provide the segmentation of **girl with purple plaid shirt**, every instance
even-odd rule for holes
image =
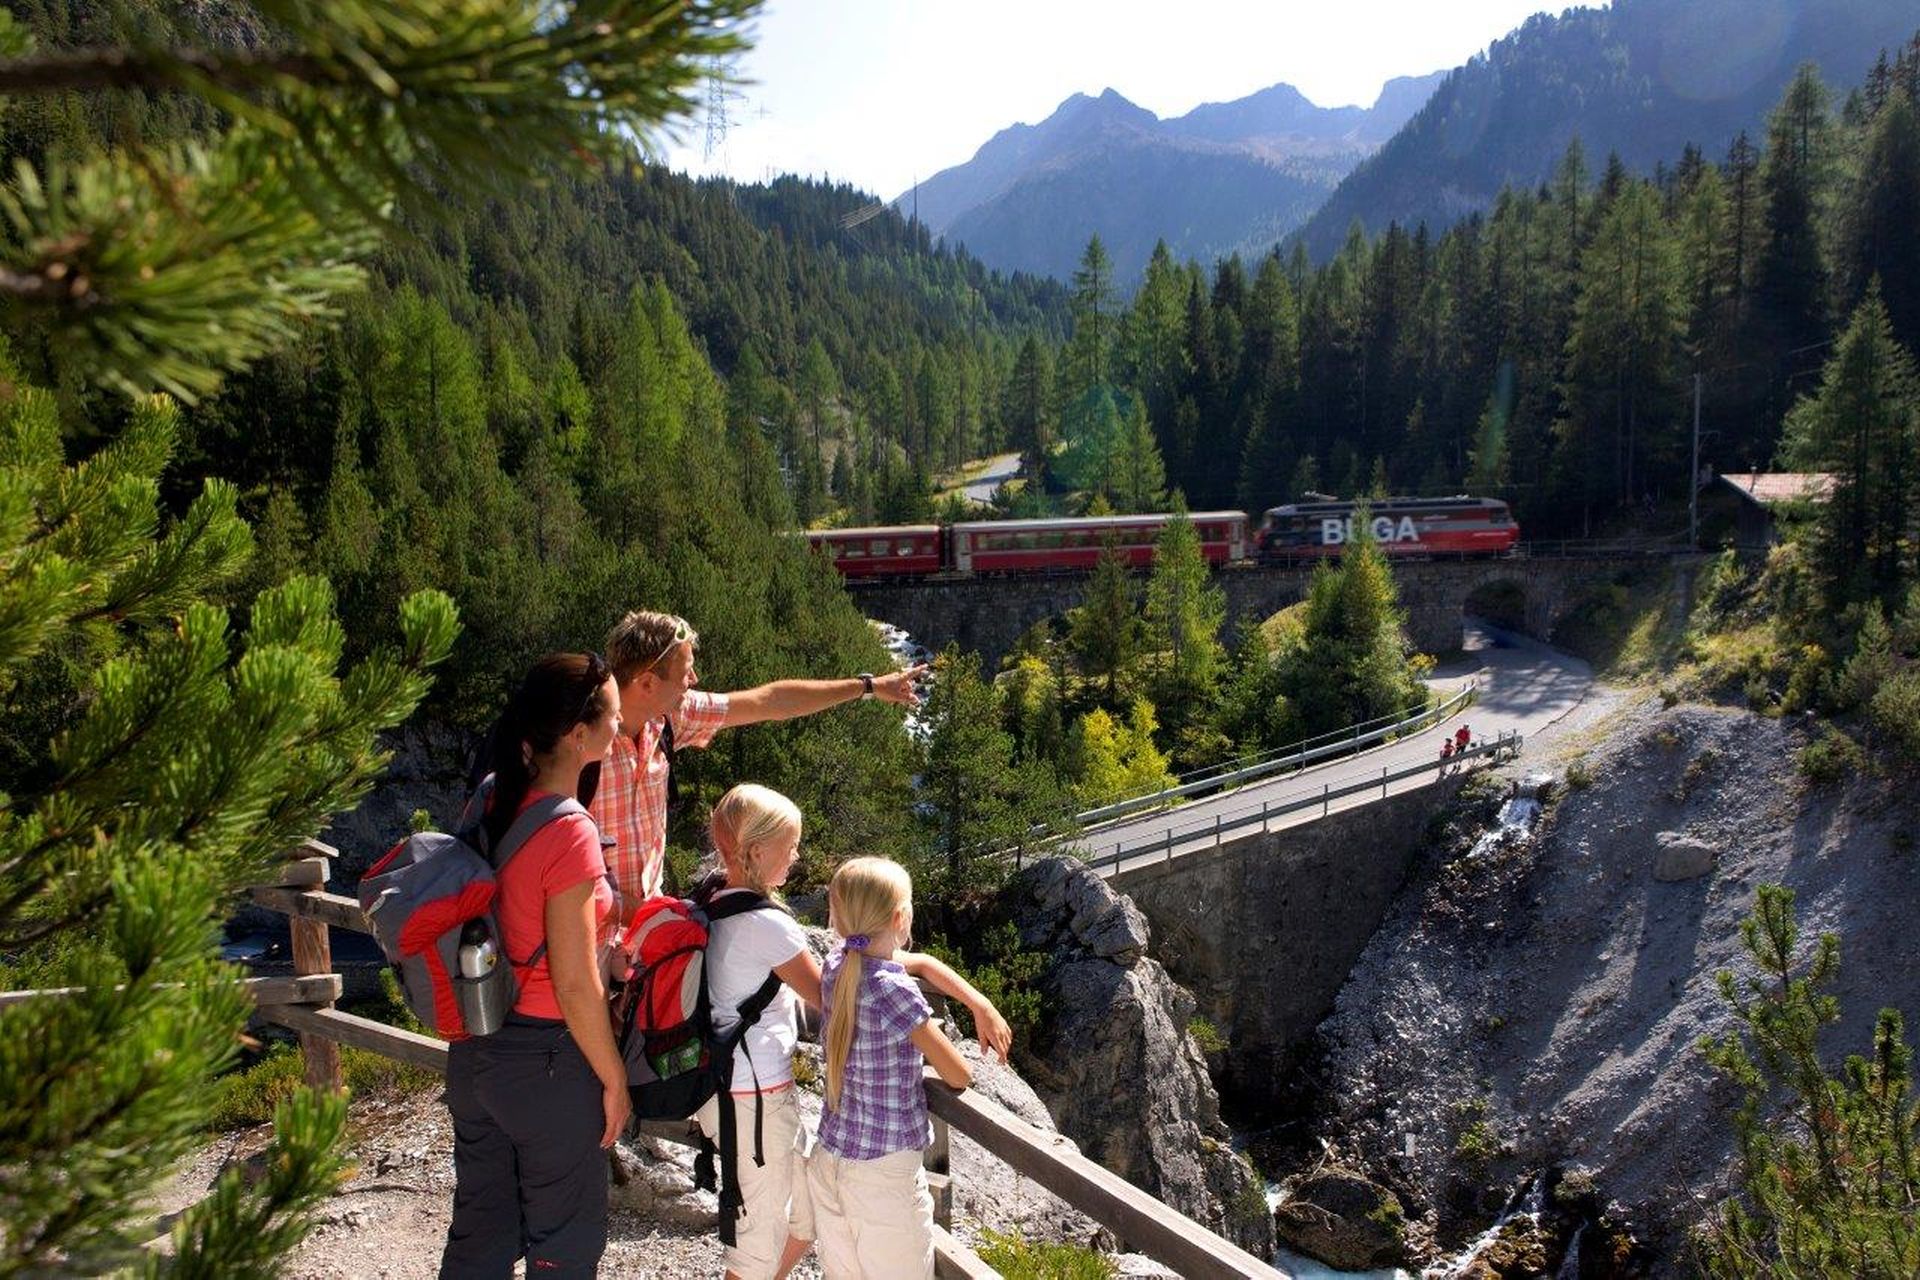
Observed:
[[[826,963],[822,985],[826,1025],[826,1101],[819,1128],[819,1144],[808,1166],[808,1185],[814,1209],[817,1253],[827,1280],[894,1280],[933,1276],[933,1207],[921,1160],[932,1135],[922,1079],[923,1060],[955,1089],[969,1086],[972,1072],[956,1047],[931,1020],[929,1005],[905,967],[892,957],[906,944],[912,923],[911,882],[907,870],[887,859],[862,856],[840,866],[829,887],[830,921],[843,942]]]

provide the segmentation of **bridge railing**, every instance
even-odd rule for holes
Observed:
[[[1328,817],[1333,803],[1352,796],[1375,793],[1384,799],[1394,784],[1428,774],[1439,775],[1477,757],[1495,758],[1518,753],[1525,740],[1518,732],[1503,732],[1494,738],[1475,743],[1449,757],[1401,766],[1384,765],[1378,776],[1358,778],[1337,785],[1330,783],[1229,813],[1179,826],[1169,823],[1160,838],[1131,843],[1121,837],[1104,851],[1082,849],[1082,859],[1103,875],[1117,874],[1128,864],[1160,857],[1170,862],[1181,846],[1219,847],[1226,838],[1256,826],[1265,831],[1273,821],[1306,812],[1313,817]]]
[[[1209,791],[1223,790],[1289,770],[1297,771],[1311,764],[1343,754],[1350,754],[1406,733],[1417,732],[1442,721],[1471,704],[1478,695],[1478,680],[1472,680],[1441,702],[1396,711],[1380,717],[1179,776],[1176,785],[1075,814],[1075,824],[1083,828],[1141,812]]]
[[[946,1166],[948,1129],[966,1134],[990,1154],[1110,1230],[1127,1245],[1196,1280],[1287,1280],[1283,1273],[1081,1155],[1067,1138],[1035,1128],[981,1095],[949,1089],[929,1071],[926,1090],[935,1125],[935,1141],[928,1153],[937,1206],[951,1206],[950,1178]],[[258,1017],[299,1033],[309,1084],[337,1089],[341,1084],[337,1045],[345,1044],[442,1073],[447,1069],[447,1042],[412,1032],[333,1008],[343,982],[331,969],[329,930],[371,933],[356,900],[325,891],[329,861],[311,854],[327,847],[309,844],[297,871],[276,884],[249,889],[253,903],[288,916],[294,933],[295,977],[255,987]],[[947,1229],[945,1212],[936,1231],[936,1275],[943,1280],[988,1280],[999,1275]],[[647,1122],[642,1131],[669,1141],[688,1142],[686,1123]]]

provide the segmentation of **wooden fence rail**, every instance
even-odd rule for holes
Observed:
[[[1110,1230],[1126,1244],[1194,1280],[1285,1279],[1283,1273],[1164,1204],[1079,1153],[1066,1138],[1040,1130],[975,1092],[950,1090],[930,1072],[927,1078],[929,1105],[943,1147],[947,1126],[966,1134],[988,1152]],[[259,1001],[258,1017],[299,1033],[308,1081],[320,1087],[340,1087],[338,1046],[344,1044],[444,1073],[447,1059],[446,1042],[335,1009],[341,981],[331,970],[329,927],[371,933],[356,900],[325,891],[326,868],[304,866],[330,856],[333,850],[311,845],[300,850],[298,879],[249,890],[254,904],[288,915],[294,932],[294,979],[264,980],[283,983],[316,980],[308,998]],[[998,1275],[948,1230],[943,1211],[936,1233],[936,1274],[944,1280],[981,1280]],[[645,1131],[670,1140],[685,1140],[685,1125],[648,1124]],[[944,1169],[929,1175],[944,1210],[949,1202]]]

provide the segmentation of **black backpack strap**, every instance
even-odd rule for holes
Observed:
[[[760,987],[738,1006],[738,1022],[716,1046],[714,1065],[718,1080],[719,1237],[724,1246],[735,1245],[735,1222],[745,1208],[738,1177],[738,1120],[732,1088],[734,1054],[741,1049],[748,1030],[761,1019],[784,984],[778,974],[770,971]],[[712,896],[701,904],[710,924],[757,910],[787,910],[783,905],[757,893],[730,893]],[[753,1158],[756,1168],[765,1165],[763,1110],[757,1071],[749,1054],[748,1063],[755,1082],[755,1108]],[[701,1160],[708,1160],[706,1176],[711,1178],[711,1162],[706,1153],[696,1158],[696,1186],[700,1185]]]

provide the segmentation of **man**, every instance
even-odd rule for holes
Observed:
[[[890,673],[831,680],[784,679],[739,692],[718,695],[696,689],[695,654],[698,636],[686,620],[667,614],[637,610],[625,616],[609,634],[606,653],[620,693],[623,730],[615,739],[591,808],[603,835],[615,841],[606,860],[627,908],[661,890],[666,840],[670,751],[707,745],[722,728],[807,716],[854,700],[875,699],[911,708],[920,702],[914,682],[927,671],[924,665]]]

